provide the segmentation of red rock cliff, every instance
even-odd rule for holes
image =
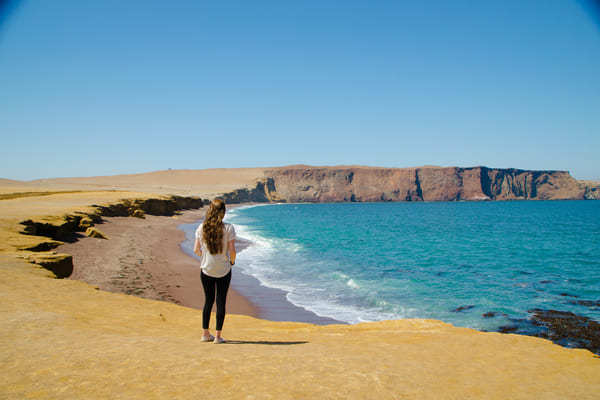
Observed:
[[[264,171],[271,193],[276,193],[278,199],[290,202],[370,202],[396,201],[519,200],[528,200],[581,199],[588,198],[589,188],[573,178],[565,171],[532,171],[512,169],[492,169],[485,167],[462,168],[456,167],[383,168],[365,167],[326,167],[288,166]]]

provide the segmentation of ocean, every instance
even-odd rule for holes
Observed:
[[[250,244],[238,256],[237,266],[244,273],[255,277],[262,285],[283,291],[288,301],[313,313],[347,323],[410,318],[436,319],[458,326],[494,332],[515,324],[525,331],[533,327],[528,322],[534,309],[557,310],[600,321],[600,201],[498,201],[494,202],[375,203],[283,204],[241,207],[228,210],[226,220],[234,225],[241,240]],[[184,230],[193,234],[197,223]]]

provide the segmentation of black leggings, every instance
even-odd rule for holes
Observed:
[[[228,274],[220,278],[211,277],[201,272],[201,278],[205,296],[205,302],[203,310],[203,329],[209,329],[209,324],[212,310],[215,299],[215,291],[216,293],[216,301],[217,305],[216,318],[216,330],[222,330],[226,311],[226,298],[232,275],[230,270]]]

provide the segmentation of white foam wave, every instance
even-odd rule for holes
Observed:
[[[347,281],[347,285],[352,288],[357,289],[361,288],[360,287],[356,282],[355,280],[351,279]]]
[[[343,293],[343,283],[352,291],[360,290],[360,285],[354,279],[350,279],[347,275],[339,274],[346,279],[341,280],[335,278],[330,281],[319,281],[301,273],[302,269],[311,269],[310,265],[301,263],[308,261],[300,258],[296,259],[288,253],[282,252],[280,246],[274,245],[274,241],[255,235],[247,235],[251,236],[253,244],[238,256],[238,264],[246,273],[255,277],[266,287],[279,289],[285,291],[287,300],[294,305],[301,307],[323,317],[328,317],[349,323],[356,323],[389,319],[403,318],[405,314],[404,310],[400,308],[393,310],[386,302],[374,303],[374,306],[362,306],[356,301],[352,302],[350,298]]]
[[[304,308],[320,316],[333,318],[337,320],[353,324],[357,323],[378,321],[392,319],[401,319],[406,317],[407,313],[401,306],[392,311],[384,311],[383,309],[367,307],[339,302],[325,301],[317,297],[301,296],[294,292],[289,292],[286,297],[291,303]]]
[[[247,216],[234,212],[243,208],[236,208],[229,215],[228,222],[233,223],[239,238],[251,244],[238,254],[237,265],[247,274],[254,276],[264,286],[285,291],[287,300],[296,305],[323,317],[328,317],[350,323],[404,318],[406,312],[403,308],[372,299],[365,301],[369,296],[367,287],[363,288],[357,279],[341,272],[342,267],[312,256],[304,251],[304,247],[293,240],[278,238],[267,238],[256,231]],[[324,275],[323,271],[329,271]],[[246,208],[257,206],[253,205]]]

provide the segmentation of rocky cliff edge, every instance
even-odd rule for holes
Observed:
[[[424,201],[477,201],[500,200],[567,200],[600,199],[600,183],[576,181],[567,171],[539,171],[512,169],[496,169],[484,167],[461,168],[457,167],[382,168],[370,167],[328,167],[291,166],[265,170],[265,176],[257,180],[247,188],[237,190],[224,195],[229,203],[254,201],[263,202],[385,202]]]

